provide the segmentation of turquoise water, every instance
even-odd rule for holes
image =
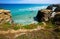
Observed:
[[[15,23],[26,24],[36,23],[38,22],[34,21],[34,17],[36,17],[38,10],[43,9],[44,9],[50,4],[0,4],[0,8],[5,8],[3,9],[11,10],[11,12],[12,18]]]

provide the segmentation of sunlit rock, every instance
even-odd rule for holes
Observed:
[[[9,22],[10,24],[12,22],[11,13],[10,15],[10,10],[8,10],[0,9],[0,24]]]
[[[48,21],[52,12],[51,10],[45,9],[41,9],[43,10],[39,10],[37,16],[36,17],[38,22],[44,21]]]

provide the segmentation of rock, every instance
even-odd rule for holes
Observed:
[[[0,9],[0,24],[9,22],[10,24],[12,22],[11,13],[10,15],[10,10],[8,10]]]
[[[53,6],[51,5],[49,5],[46,9],[52,10]]]
[[[52,11],[56,12],[60,11],[60,4],[51,4],[53,5],[49,5],[46,9],[52,10]],[[54,8],[55,6],[55,10]],[[54,9],[54,10],[53,11],[53,9]]]
[[[54,12],[60,12],[60,7],[59,7],[55,9]]]
[[[36,15],[36,19],[39,23],[40,22],[43,20],[41,19],[44,15],[42,14],[44,13],[39,10],[37,16]]]
[[[45,9],[41,10],[39,10],[37,15],[36,18],[38,22],[44,21],[48,21],[51,13],[51,10]]]
[[[54,16],[53,20],[54,24],[59,25],[60,25],[60,12],[56,12],[58,13]]]

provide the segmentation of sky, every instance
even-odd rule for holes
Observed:
[[[60,0],[0,0],[0,3],[4,4],[5,3],[10,3],[15,4],[13,3],[17,4],[15,3],[20,4],[60,4]]]

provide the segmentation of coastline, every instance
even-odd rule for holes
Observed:
[[[0,10],[0,17],[1,19],[0,20],[1,24],[0,24],[0,39],[40,39],[41,38],[41,39],[45,39],[46,38],[46,39],[58,39],[59,38],[60,39],[60,28],[59,28],[60,26],[58,24],[59,24],[59,22],[57,22],[57,24],[52,24],[52,22],[48,20],[49,21],[41,20],[41,19],[39,19],[40,17],[39,16],[41,15],[39,13],[37,17],[38,17],[38,20],[37,23],[35,23],[36,21],[32,21],[31,24],[26,24],[27,25],[19,24],[14,22],[14,20],[12,19],[11,12],[9,10],[4,10],[4,9],[2,11]],[[52,12],[51,10],[48,10],[52,8],[44,9],[41,11],[44,12],[45,14],[49,12]],[[30,16],[29,14],[28,16],[22,17],[21,18],[24,18]],[[60,12],[58,14],[60,14]],[[18,20],[19,22],[21,22]],[[42,21],[40,22],[40,20]],[[57,27],[56,25],[58,25]],[[41,13],[41,12],[38,12]],[[30,19],[31,17],[29,19],[32,20]],[[27,21],[28,22],[29,20]],[[40,11],[40,10],[39,11]],[[7,12],[8,11],[8,12]],[[27,12],[26,12],[27,13]],[[33,14],[34,15],[34,14]],[[48,14],[49,15],[49,14]],[[60,16],[60,15],[59,15]],[[3,16],[3,17],[2,17]],[[33,17],[32,18],[33,18]],[[27,19],[27,18],[26,18]],[[57,19],[57,18],[56,18]],[[58,30],[57,29],[58,29]],[[56,30],[57,30],[57,31]]]

